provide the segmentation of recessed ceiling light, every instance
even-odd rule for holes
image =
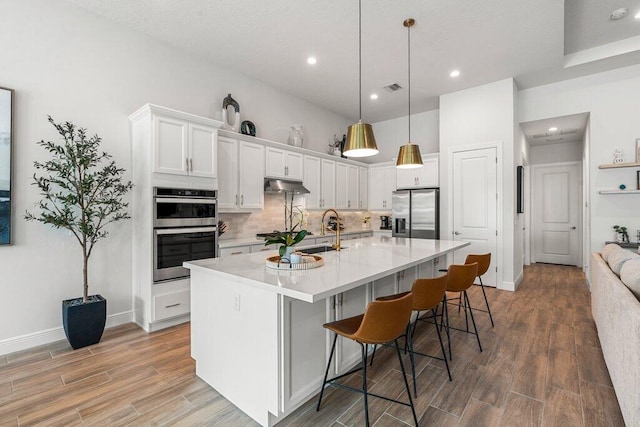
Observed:
[[[370,95],[370,99],[373,100],[374,100],[378,99],[378,94],[374,93]]]
[[[640,12],[639,12],[633,17],[637,20],[640,20]]]
[[[310,65],[315,65],[317,63],[317,59],[314,57],[310,57],[307,59],[307,63]]]
[[[550,132],[554,132],[558,130],[558,128],[556,127],[552,127],[547,130]]]
[[[458,77],[460,75],[460,71],[458,70],[453,70],[452,72],[451,70],[450,76],[453,77]]]
[[[614,20],[618,20],[626,16],[628,11],[627,8],[620,8],[613,11],[610,16],[610,19],[616,21]]]

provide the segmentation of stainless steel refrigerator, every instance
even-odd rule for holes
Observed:
[[[435,188],[427,189],[393,191],[392,199],[392,237],[398,237],[433,239],[439,239],[439,189]]]

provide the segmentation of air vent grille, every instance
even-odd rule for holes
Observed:
[[[401,87],[398,83],[394,83],[383,87],[385,89],[390,92],[394,92],[400,89],[402,89],[402,85]]]
[[[543,138],[554,137],[573,134],[577,133],[578,129],[569,129],[558,132],[547,132],[539,134],[535,134],[531,137],[535,139]]]

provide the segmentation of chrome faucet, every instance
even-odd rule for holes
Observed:
[[[340,218],[338,212],[334,209],[330,208],[325,211],[322,215],[321,224],[321,235],[325,235],[325,231],[326,229],[324,221],[327,213],[332,212],[335,214],[336,218],[336,243],[332,245],[332,248],[336,250],[336,251],[340,251],[341,246],[340,245]]]

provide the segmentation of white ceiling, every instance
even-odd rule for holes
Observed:
[[[363,120],[373,122],[407,115],[407,90],[388,93],[382,87],[392,83],[407,87],[407,31],[401,23],[410,16],[417,22],[411,31],[412,49],[412,113],[436,109],[440,95],[515,76],[520,89],[624,66],[640,63],[639,51],[563,69],[564,52],[605,44],[621,38],[640,35],[640,21],[632,18],[640,8],[640,0],[567,0],[566,5],[556,0],[480,1],[458,0],[367,0],[362,3]],[[262,81],[277,88],[352,119],[358,117],[358,2],[343,0],[214,0],[68,0],[80,7],[218,64]],[[621,21],[611,22],[608,17],[612,10],[624,6],[630,7],[629,15]],[[312,54],[318,58],[317,66],[308,66],[305,59]],[[455,80],[448,76],[454,67],[463,73]],[[368,99],[372,91],[380,94],[376,102]]]
[[[589,113],[577,114],[522,123],[520,125],[524,135],[532,147],[551,144],[562,143],[570,143],[575,142],[582,143],[586,130]],[[557,128],[557,130],[550,131],[551,128]]]

